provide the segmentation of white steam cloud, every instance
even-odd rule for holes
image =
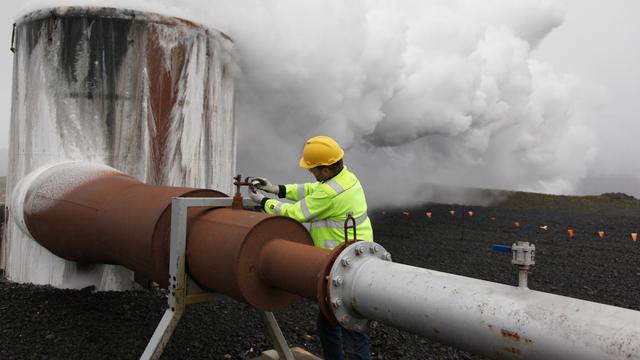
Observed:
[[[239,127],[238,170],[244,175],[266,176],[277,183],[311,181],[311,176],[296,166],[304,140],[312,135],[325,134],[335,137],[347,150],[345,161],[359,176],[373,205],[418,203],[431,199],[429,183],[572,194],[585,174],[595,153],[594,135],[585,124],[584,113],[577,110],[579,85],[576,80],[555,73],[552,68],[531,58],[530,54],[549,32],[563,22],[563,12],[552,3],[541,1],[492,0],[488,1],[339,1],[196,1],[133,2],[89,2],[95,5],[115,5],[191,18],[227,33],[236,43],[242,65],[236,112]],[[30,8],[44,6],[41,2],[31,3]]]

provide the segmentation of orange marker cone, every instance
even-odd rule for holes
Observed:
[[[468,211],[468,215],[469,217],[473,217],[475,213],[474,211]]]
[[[569,238],[573,238],[574,236],[574,230],[572,228],[568,228],[567,231],[567,235]]]
[[[597,234],[600,239],[604,239],[605,233],[604,231],[598,231]]]
[[[450,215],[453,216],[455,215],[455,210],[449,210]]]
[[[519,229],[520,227],[520,223],[517,221],[516,221],[513,223],[516,229]]]
[[[548,226],[546,225],[542,225],[538,227],[540,228],[538,229],[544,230],[542,231],[546,231],[548,230]]]
[[[429,219],[433,218],[432,217],[432,212],[429,211],[425,213],[426,217]]]
[[[410,216],[410,212],[404,211],[403,210],[403,215],[408,216]]]
[[[632,232],[630,235],[630,236],[632,240],[632,241],[636,242],[637,241],[638,233],[636,232]]]

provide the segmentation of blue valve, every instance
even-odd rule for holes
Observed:
[[[493,246],[492,244],[492,250],[496,252],[509,253],[513,252],[512,251],[512,246],[510,245],[498,245],[494,244]]]

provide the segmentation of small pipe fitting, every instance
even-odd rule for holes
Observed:
[[[528,273],[529,267],[535,264],[534,258],[535,256],[535,246],[525,241],[519,241],[512,245],[512,253],[513,257],[511,263],[514,265],[518,266],[518,286],[524,288],[528,288]]]

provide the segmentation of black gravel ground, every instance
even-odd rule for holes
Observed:
[[[376,239],[392,253],[394,261],[491,281],[515,285],[517,281],[516,269],[510,264],[510,254],[492,252],[491,244],[510,244],[518,239],[532,241],[536,246],[536,264],[530,274],[529,285],[532,289],[640,310],[640,270],[637,265],[640,258],[640,245],[630,240],[629,234],[640,229],[640,214],[633,213],[614,217],[596,213],[577,215],[564,212],[521,210],[492,207],[468,207],[445,205],[432,205],[409,210],[401,209],[371,212]],[[135,359],[140,356],[163,313],[165,302],[163,291],[113,292],[93,292],[89,290],[62,290],[38,286],[16,284],[0,281],[0,359]],[[257,312],[247,306],[221,296],[215,303],[189,306],[162,358],[170,359],[249,359],[272,347],[264,332]],[[374,359],[483,359],[478,356],[379,324],[370,330]],[[320,355],[320,349],[315,328],[316,304],[305,300],[276,315],[289,343]],[[576,236],[568,241],[566,234],[567,226],[574,227]],[[605,239],[599,239],[594,233],[605,230]],[[429,221],[424,214],[428,210],[433,212],[433,218]],[[465,213],[471,209],[476,215],[471,218]],[[521,229],[515,230],[514,221],[519,221]],[[448,215],[451,208],[457,211],[455,216]],[[547,224],[547,232],[538,228]]]

